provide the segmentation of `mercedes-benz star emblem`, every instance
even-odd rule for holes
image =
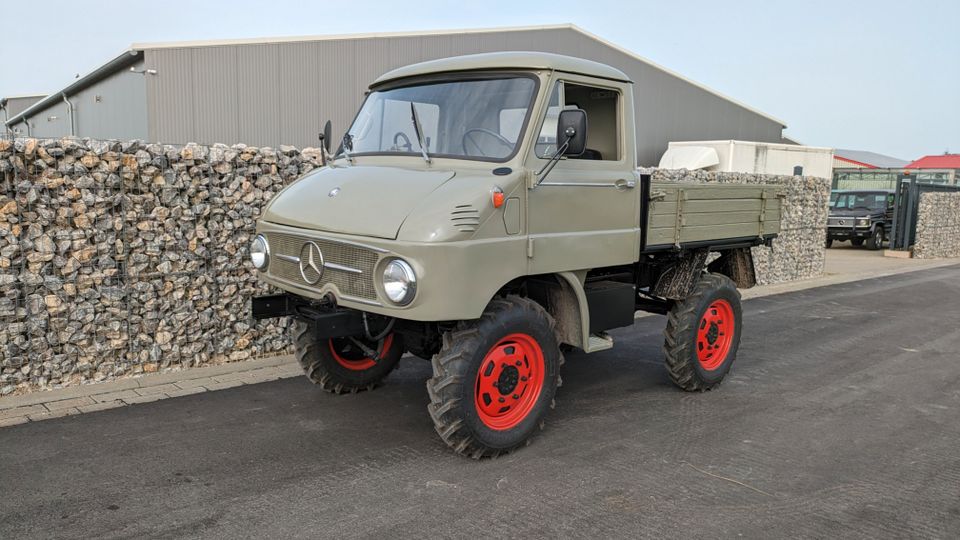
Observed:
[[[305,282],[309,285],[315,285],[321,280],[324,270],[324,262],[323,255],[318,245],[313,242],[306,242],[301,249],[299,257],[299,267],[301,275]]]
[[[845,225],[845,220],[839,220],[839,224],[841,225]]]
[[[339,193],[341,188],[339,187],[335,187],[328,193],[328,197],[336,197]]]

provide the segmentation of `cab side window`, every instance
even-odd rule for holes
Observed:
[[[555,85],[548,102],[547,110],[535,145],[535,150],[537,157],[546,159],[551,157],[556,150],[557,146],[556,136],[557,132],[557,124],[561,108],[560,104],[563,100],[563,83],[558,81]]]
[[[587,147],[583,155],[569,158],[576,159],[617,161],[621,158],[620,153],[621,148],[619,118],[620,94],[614,90],[582,85],[560,81],[555,86],[551,94],[546,112],[536,144],[536,155],[540,158],[548,158],[555,152],[557,144],[556,135],[557,120],[562,109],[583,109],[588,115]]]

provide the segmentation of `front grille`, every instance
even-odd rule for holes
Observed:
[[[833,227],[847,227],[852,228],[857,218],[845,217],[841,218],[831,217],[828,222],[828,226]],[[843,221],[843,223],[839,222]]]
[[[378,260],[378,253],[370,249],[329,240],[308,238],[282,233],[267,233],[266,236],[270,246],[271,256],[269,271],[270,276],[298,284],[302,286],[319,288],[329,283],[335,285],[342,294],[376,301],[377,295],[373,280],[374,268]],[[298,257],[305,243],[313,241],[322,251],[325,266],[322,278],[316,285],[308,285],[301,275],[298,263],[282,257]],[[360,270],[358,274],[335,266]]]

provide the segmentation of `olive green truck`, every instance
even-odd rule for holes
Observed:
[[[545,53],[506,52],[436,60],[397,69],[377,78],[338,149],[330,155],[329,122],[322,141],[325,165],[303,176],[276,195],[263,211],[249,253],[261,279],[285,293],[252,299],[253,318],[294,317],[291,327],[297,357],[310,381],[335,394],[375,388],[406,352],[432,362],[428,411],[441,438],[456,452],[476,458],[501,454],[524,444],[541,428],[560,385],[564,351],[598,352],[614,346],[608,330],[633,325],[637,311],[667,314],[664,349],[668,375],[682,390],[705,391],[719,384],[735,359],[742,332],[739,289],[755,285],[751,247],[771,243],[780,230],[780,198],[774,186],[653,182],[637,170],[632,83],[623,72],[596,62]]]

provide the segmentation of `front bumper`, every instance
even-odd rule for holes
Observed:
[[[848,227],[828,227],[828,238],[837,239],[866,238],[870,237],[872,233],[872,227],[858,227],[854,228]]]
[[[287,294],[256,297],[252,298],[251,307],[252,317],[256,320],[288,316],[292,316],[313,325],[315,334],[318,339],[324,339],[359,335],[364,333],[363,314],[359,311],[334,307],[322,307],[298,296]]]

